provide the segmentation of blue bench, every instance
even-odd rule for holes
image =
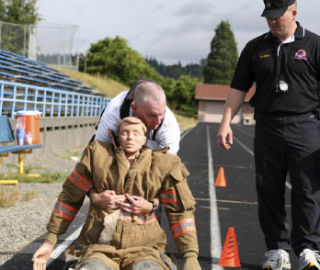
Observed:
[[[10,73],[6,72],[0,71],[0,74],[2,77],[15,78],[16,76]]]
[[[28,75],[29,73],[29,72],[16,68],[12,66],[0,65],[0,70],[7,70],[11,71],[15,73],[21,74],[25,74]]]
[[[70,78],[66,75],[61,73],[56,72],[54,73],[47,73],[49,74],[53,77],[57,78],[58,79],[65,79]]]
[[[32,150],[36,148],[40,148],[42,146],[41,144],[37,145],[17,145],[15,142],[14,134],[13,133],[9,120],[7,116],[0,116],[0,158],[1,156],[0,165],[1,165],[3,158],[4,157],[8,156],[9,152],[10,153],[18,154],[18,170],[19,174],[24,174],[23,155],[24,154],[32,153]]]

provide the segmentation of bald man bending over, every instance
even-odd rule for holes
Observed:
[[[116,133],[119,122],[125,117],[134,116],[141,119],[147,127],[147,146],[153,149],[159,149],[169,147],[168,151],[176,156],[179,149],[180,133],[179,126],[175,117],[171,110],[166,105],[166,97],[164,91],[160,85],[151,80],[142,78],[136,81],[129,91],[124,91],[112,99],[106,108],[102,116],[97,130],[95,139],[101,141],[110,142],[110,139],[108,135],[108,129],[112,130]]]

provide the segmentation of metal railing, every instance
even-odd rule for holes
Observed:
[[[38,86],[0,80],[0,115],[7,115],[13,119],[15,112],[23,110],[41,111],[43,117],[68,117],[91,116],[98,116],[111,99],[100,95],[90,94],[86,94],[79,92],[62,90]]]

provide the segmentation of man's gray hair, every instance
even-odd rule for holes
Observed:
[[[166,99],[165,93],[163,89],[159,84],[154,81],[148,80],[141,80],[137,85],[135,88],[134,93],[134,102],[135,104],[148,102],[148,101],[152,101],[153,103],[160,104],[163,100],[167,100]]]

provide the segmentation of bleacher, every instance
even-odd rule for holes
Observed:
[[[49,67],[43,63],[37,61],[31,60],[17,54],[4,50],[0,50],[0,78],[7,79],[14,82],[30,83],[39,85],[40,86],[51,87],[74,91],[78,91],[86,93],[95,94],[100,94],[93,91],[93,89],[87,86],[83,85],[81,81],[74,80],[70,78],[66,75],[53,68]]]
[[[13,117],[15,112],[21,110],[36,110],[42,112],[42,116],[56,117],[67,116],[98,116],[109,100],[104,95],[85,85],[80,81],[75,80],[53,68],[41,62],[28,59],[20,55],[4,50],[0,50],[0,115],[4,114]]]

